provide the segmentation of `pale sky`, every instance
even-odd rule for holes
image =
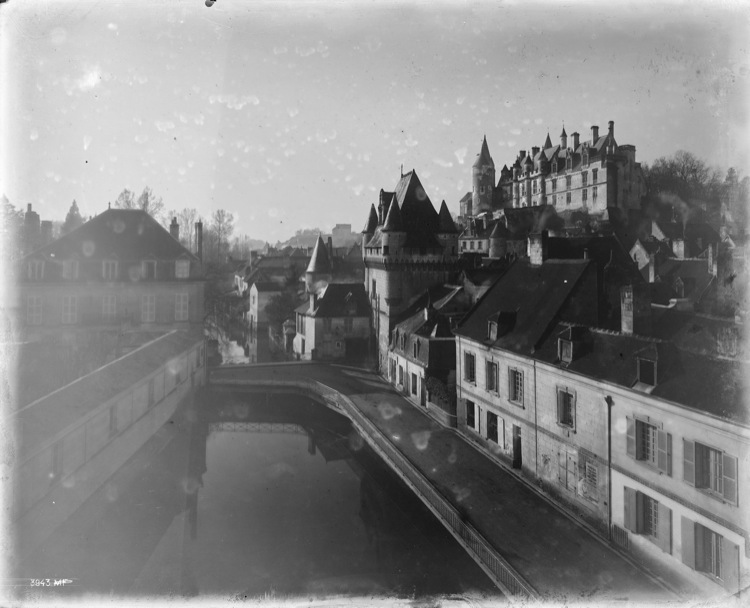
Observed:
[[[126,187],[139,193],[148,184],[170,210],[193,206],[206,217],[220,207],[236,215],[237,232],[273,242],[286,239],[299,228],[349,223],[359,232],[380,189],[392,190],[403,170],[416,170],[436,208],[444,198],[454,214],[461,196],[470,189],[471,167],[485,134],[497,169],[513,162],[518,150],[542,144],[548,132],[555,144],[563,127],[588,140],[592,123],[606,131],[608,120],[614,120],[617,143],[636,145],[637,159],[645,163],[684,148],[716,166],[734,165],[749,174],[748,85],[749,2],[619,2],[616,9],[603,2],[372,2],[368,1],[272,2],[219,0],[209,9],[202,0],[11,1],[0,6],[1,80],[0,190],[19,208],[31,203],[44,219],[62,220],[74,198],[85,217],[101,212]]]

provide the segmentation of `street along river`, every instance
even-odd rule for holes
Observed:
[[[258,598],[344,596],[403,598],[450,595],[496,597],[499,591],[422,503],[369,448],[346,418],[310,400],[295,396],[273,395],[269,401],[257,395],[206,391],[182,409],[33,554],[15,568],[18,596],[40,599],[85,594],[112,596]],[[22,581],[34,578],[72,581],[63,586],[43,589],[27,587]]]

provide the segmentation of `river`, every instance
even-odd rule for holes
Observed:
[[[456,595],[471,597],[497,596],[497,591],[487,577],[429,511],[358,436],[346,418],[302,397],[275,396],[271,400],[243,393],[204,391],[162,428],[39,549],[15,569],[14,577],[69,579],[70,583],[54,589],[19,588],[22,597],[46,598],[92,594],[119,597],[142,596],[151,597],[284,598],[345,596],[403,598]]]

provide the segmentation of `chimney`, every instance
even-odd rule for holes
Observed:
[[[673,240],[672,247],[674,255],[678,259],[685,259],[685,242],[683,238],[679,237]]]
[[[573,149],[576,150],[579,146],[579,137],[580,137],[578,132],[574,132],[572,135],[573,139]]]
[[[533,148],[532,146],[532,159],[539,153],[540,149],[538,146],[534,146]]]
[[[621,333],[628,335],[649,335],[651,328],[651,306],[646,290],[647,286],[641,285],[636,286],[629,284],[621,286],[620,291]]]
[[[41,222],[41,242],[42,246],[47,244],[53,240],[52,238],[53,224],[51,220],[46,220]]]
[[[608,133],[610,138],[614,138],[614,121],[611,121],[611,119],[608,123]]]
[[[591,134],[592,140],[590,144],[595,145],[599,137],[599,127],[597,126],[591,126]]]
[[[709,243],[708,250],[708,258],[707,263],[708,267],[708,271],[712,276],[716,277],[718,273],[717,255],[718,251],[718,244],[713,244]]]
[[[529,234],[528,239],[528,250],[527,252],[531,266],[541,266],[547,255],[547,231]]]
[[[652,285],[655,281],[656,276],[655,267],[655,254],[649,254],[648,271],[648,282]]]
[[[203,245],[203,236],[202,231],[203,225],[201,221],[195,222],[195,252],[200,261],[202,261]]]
[[[483,228],[486,230],[488,227],[488,216],[486,213],[483,217]]]
[[[170,233],[173,238],[178,241],[179,241],[179,225],[175,217],[174,216],[170,225]]]
[[[333,261],[333,252],[332,237],[328,235],[327,242],[327,246],[329,258],[329,260]]]

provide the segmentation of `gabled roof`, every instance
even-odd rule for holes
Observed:
[[[369,216],[364,228],[361,232],[371,234],[375,232],[378,224],[378,216],[374,204],[372,204],[370,210]]]
[[[552,145],[549,133],[548,131],[547,136],[545,142],[543,146],[543,151],[552,147]]]
[[[490,155],[487,143],[486,136],[484,136],[482,145],[481,150],[474,163],[472,167],[476,167],[489,166],[494,168],[494,163]]]
[[[538,267],[532,266],[525,260],[517,260],[508,269],[489,289],[463,319],[455,331],[456,335],[464,336],[476,341],[527,354],[531,352],[560,312],[591,262],[587,260],[548,260]],[[487,329],[489,319],[500,312],[516,314],[513,329],[493,342],[489,340]]]
[[[404,227],[399,206],[396,200],[396,197],[394,193],[394,197],[389,207],[382,231],[403,231]]]
[[[196,256],[172,237],[170,233],[146,212],[139,209],[108,209],[76,229],[25,257],[51,257],[62,260],[78,256],[82,259],[104,259],[113,258],[122,261],[139,260],[151,257],[161,260],[175,260],[179,258],[187,258],[197,260]]]
[[[305,272],[312,273],[317,273],[330,274],[332,271],[331,261],[329,257],[327,247],[323,241],[321,236],[319,235],[311,258],[308,266]]]
[[[465,203],[472,200],[473,197],[472,192],[468,192],[460,199],[459,203]]]
[[[316,309],[309,314],[316,317],[337,317],[348,316],[367,317],[370,313],[370,306],[364,286],[360,281],[356,283],[329,283],[322,291],[316,301]]]

